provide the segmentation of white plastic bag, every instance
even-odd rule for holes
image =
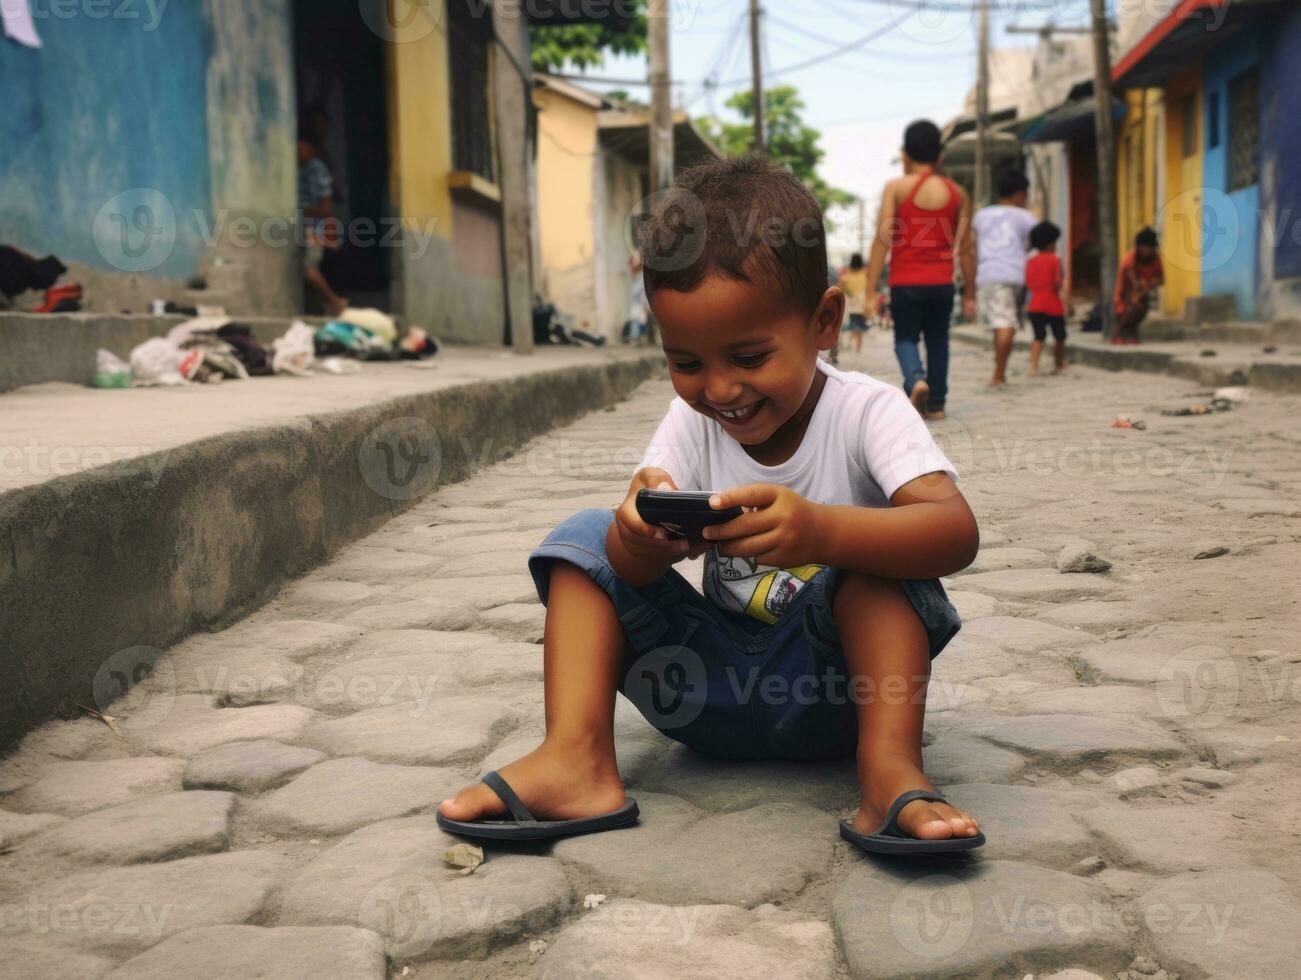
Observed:
[[[133,349],[130,356],[130,366],[135,386],[171,386],[184,384],[193,377],[203,360],[203,352],[197,349],[183,350],[164,338],[151,338]]]
[[[310,369],[314,359],[314,328],[300,320],[295,320],[284,335],[272,342],[272,369],[275,374],[285,373],[300,376],[310,376]]]

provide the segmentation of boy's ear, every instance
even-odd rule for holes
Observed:
[[[814,314],[813,325],[818,334],[819,350],[828,350],[835,345],[844,316],[846,297],[840,286],[832,286],[825,291]]]

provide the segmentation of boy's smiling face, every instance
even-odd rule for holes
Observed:
[[[836,342],[844,306],[844,295],[836,286],[828,289],[813,316],[792,308],[775,284],[739,281],[719,275],[708,275],[690,293],[660,288],[650,298],[676,393],[695,410],[719,422],[732,437],[747,447],[760,447],[801,409],[814,382],[818,352],[830,349]]]

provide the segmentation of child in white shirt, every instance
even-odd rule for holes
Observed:
[[[585,510],[561,524],[529,559],[547,614],[544,646],[547,732],[541,747],[440,805],[439,823],[450,832],[481,838],[536,839],[607,829],[637,820],[636,803],[626,797],[616,766],[613,733],[614,692],[621,691],[664,733],[704,753],[727,758],[817,758],[855,754],[863,798],[856,815],[840,824],[842,836],[867,850],[894,853],[964,850],[984,843],[977,822],[939,796],[922,771],[921,740],[930,663],[961,625],[937,578],[969,565],[979,547],[976,520],[955,485],[952,467],[901,390],[862,374],[838,371],[817,356],[836,343],[846,300],[840,287],[826,285],[825,233],[818,205],[798,179],[759,157],[709,162],[684,174],[650,219],[642,252],[646,283],[676,394],[618,510]],[[714,490],[713,508],[745,507],[743,515],[679,541],[640,518],[634,501],[640,488]],[[671,566],[707,552],[703,597]]]

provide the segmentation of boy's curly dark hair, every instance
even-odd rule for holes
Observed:
[[[708,161],[684,171],[651,213],[641,235],[641,256],[647,297],[664,288],[684,293],[696,289],[709,274],[751,283],[768,282],[777,285],[789,308],[811,315],[828,287],[826,236],[821,211],[812,194],[796,176],[759,155]]]

